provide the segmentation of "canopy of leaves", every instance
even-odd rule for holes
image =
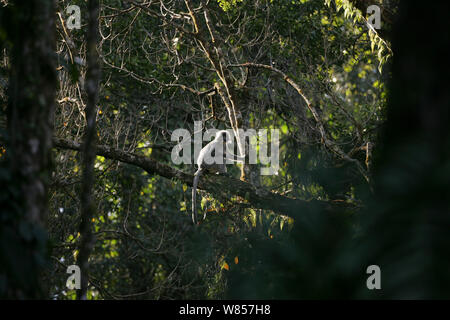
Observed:
[[[360,217],[373,190],[372,154],[377,148],[379,130],[386,120],[387,90],[392,52],[389,39],[369,25],[358,1],[303,0],[138,1],[103,0],[100,7],[98,51],[101,63],[102,75],[96,121],[99,150],[107,150],[95,159],[95,214],[91,220],[95,241],[90,260],[88,299],[308,298],[365,297],[365,261],[353,251],[355,242],[362,238]],[[241,184],[220,184],[218,190],[202,189],[201,211],[206,213],[206,218],[197,229],[190,223],[191,190],[178,172],[194,173],[194,165],[175,165],[171,159],[171,150],[178,142],[170,138],[175,129],[183,128],[194,134],[194,121],[201,121],[203,128],[280,129],[280,168],[277,175],[257,176],[264,164],[229,166],[229,179],[244,179],[251,188],[248,195],[239,193]],[[66,289],[66,267],[75,263],[79,250],[80,193],[82,180],[79,149],[56,143],[49,202],[50,209],[45,222],[50,239],[51,263],[44,275],[49,296],[56,299],[74,299],[75,291]],[[67,29],[67,5],[80,5],[83,21],[87,19],[87,4],[80,0],[58,0],[56,22],[58,75],[57,106],[53,120],[55,138],[80,144],[86,125],[85,107],[86,39],[84,29]],[[272,199],[294,199],[310,205],[308,210],[298,209],[293,201],[279,206],[258,203],[254,194]],[[154,166],[149,169],[117,154],[151,158]],[[378,1],[386,13],[397,13],[396,1]],[[8,70],[5,48],[2,70]],[[213,182],[233,181],[211,177]],[[382,30],[390,30],[388,22]]]

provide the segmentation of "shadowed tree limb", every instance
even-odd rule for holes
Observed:
[[[369,174],[363,167],[360,162],[356,159],[352,158],[341,149],[326,132],[325,127],[319,113],[307,97],[300,86],[290,77],[287,74],[273,66],[262,64],[248,62],[240,64],[231,64],[227,67],[242,67],[257,68],[269,70],[281,76],[285,82],[286,82],[301,96],[305,103],[308,109],[310,110],[317,125],[324,144],[328,149],[337,155],[344,160],[355,164],[361,174],[365,179],[370,186],[370,179]]]
[[[304,200],[290,198],[265,190],[256,190],[251,184],[225,176],[205,174],[199,182],[199,188],[207,191],[217,197],[229,199],[234,196],[239,196],[253,208],[272,210],[276,213],[299,219],[304,218],[306,213],[317,212],[336,212],[354,208],[354,205],[344,202],[333,202],[317,200],[312,200],[308,201]],[[175,179],[192,187],[193,178],[193,174],[186,173],[159,162],[147,157],[126,152],[107,146],[98,145],[96,150],[97,154],[106,158],[119,161],[137,166],[151,174],[155,174],[170,179]],[[81,151],[81,144],[77,142],[57,138],[53,138],[54,146],[61,149],[67,149]]]

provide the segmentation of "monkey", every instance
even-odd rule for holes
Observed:
[[[225,161],[226,160],[227,146],[231,139],[229,132],[225,130],[221,130],[216,132],[214,140],[210,142],[203,148],[201,150],[197,159],[197,164],[198,168],[194,175],[192,194],[192,220],[194,225],[198,225],[197,216],[197,204],[196,197],[198,182],[201,175],[206,171],[210,171],[223,174],[227,172]],[[203,217],[203,220],[206,216],[206,212]]]

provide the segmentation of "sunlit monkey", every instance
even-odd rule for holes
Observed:
[[[221,130],[216,132],[214,140],[210,142],[203,148],[201,150],[197,159],[198,168],[194,175],[192,194],[192,218],[194,225],[198,225],[197,214],[197,203],[196,198],[198,182],[201,175],[206,171],[218,173],[227,173],[226,162],[227,159],[234,161],[242,161],[242,157],[238,157],[238,160],[227,158],[227,145],[231,142],[231,134],[225,130]],[[206,214],[205,212],[203,219],[205,218]]]

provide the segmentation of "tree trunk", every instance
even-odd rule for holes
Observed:
[[[88,260],[94,244],[94,241],[91,228],[91,221],[95,211],[92,191],[94,183],[94,166],[96,154],[96,105],[97,101],[100,76],[100,70],[97,50],[98,28],[99,4],[99,0],[89,0],[89,18],[87,36],[87,60],[86,89],[87,96],[86,117],[86,123],[82,157],[83,177],[81,196],[81,221],[79,229],[80,230],[81,240],[77,262],[80,268],[81,274],[81,289],[77,291],[77,299],[83,300],[87,299],[89,265]]]
[[[7,130],[2,139],[6,147],[6,154],[0,165],[0,183],[2,190],[0,200],[1,216],[0,239],[0,296],[8,298],[38,298],[44,296],[44,291],[39,280],[39,273],[46,260],[46,249],[47,239],[44,231],[43,222],[47,213],[47,187],[51,172],[51,153],[54,105],[56,82],[54,58],[55,43],[54,6],[53,0],[31,0],[27,1],[16,1],[3,8],[0,21],[6,36],[10,58],[10,71],[7,110]]]
[[[368,235],[361,249],[371,262],[380,266],[382,274],[382,290],[365,291],[369,296],[388,298],[440,298],[450,298],[450,260],[448,252],[450,245],[449,228],[450,224],[449,189],[450,175],[450,69],[448,59],[450,55],[450,30],[447,16],[450,9],[449,2],[438,2],[428,5],[413,1],[401,2],[400,16],[393,35],[394,56],[388,113],[388,120],[382,139],[381,149],[376,156],[374,163],[375,190],[377,197],[370,207],[370,213],[366,215]]]

